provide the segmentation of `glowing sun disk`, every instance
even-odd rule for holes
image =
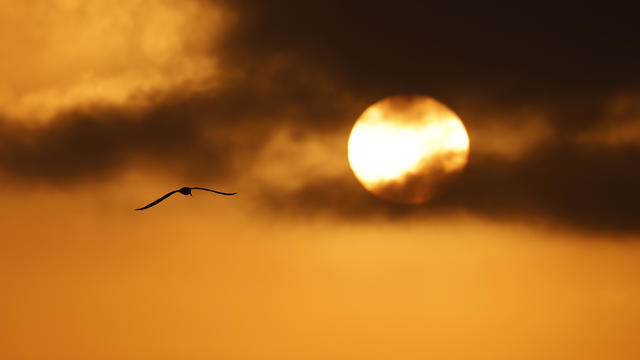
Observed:
[[[348,158],[355,175],[365,188],[375,194],[392,201],[415,203],[428,200],[434,193],[431,188],[441,175],[460,171],[466,164],[468,155],[469,141],[465,128],[455,113],[433,98],[415,97],[393,97],[385,99],[369,107],[357,121],[351,133],[348,148]],[[411,175],[417,175],[425,177],[424,189],[411,189],[410,194],[397,194],[388,199],[387,192],[380,190],[390,183],[397,189],[402,189],[402,180]],[[432,172],[433,184],[428,180]]]

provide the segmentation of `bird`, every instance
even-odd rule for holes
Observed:
[[[219,194],[228,196],[238,194],[235,192],[231,193],[227,193],[209,189],[201,187],[182,187],[182,188],[172,191],[168,193],[156,200],[143,207],[134,210],[144,210],[149,208],[159,203],[175,193],[180,193],[184,195],[192,195],[192,190],[203,190],[213,192]]]

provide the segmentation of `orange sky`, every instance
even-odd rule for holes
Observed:
[[[640,288],[637,283],[640,248],[636,238],[595,237],[515,223],[493,223],[462,215],[421,221],[345,221],[323,218],[290,220],[252,209],[252,198],[241,192],[237,198],[181,197],[149,213],[132,213],[136,196],[171,183],[149,183],[143,178],[122,179],[106,187],[83,186],[67,191],[29,191],[22,194],[3,191],[3,232],[0,272],[6,296],[2,296],[2,357],[17,359],[97,359],[208,358],[269,359],[324,358],[421,359],[426,356],[439,359],[486,358],[633,358],[638,356],[637,344]]]
[[[126,1],[117,6],[108,1],[56,1],[41,3],[0,0],[0,78],[0,289],[0,359],[92,359],[640,359],[640,313],[638,200],[640,119],[637,84],[617,77],[632,49],[595,37],[590,46],[610,53],[617,68],[595,61],[582,66],[604,66],[592,78],[597,90],[578,82],[582,69],[568,73],[561,59],[585,53],[572,29],[591,35],[592,14],[582,14],[573,26],[554,35],[575,45],[557,45],[554,37],[530,32],[528,18],[511,9],[485,15],[545,50],[535,59],[516,43],[508,53],[492,27],[461,33],[439,25],[447,9],[434,9],[426,29],[417,5],[370,3],[370,9],[331,1],[302,5],[287,1],[250,5],[229,1]],[[354,178],[347,161],[347,137],[357,116],[377,99],[397,93],[423,93],[444,100],[461,118],[469,132],[471,150],[468,168],[448,191],[422,207],[388,204],[367,193]],[[145,212],[132,211],[168,191],[185,185],[239,192],[234,198],[195,192],[193,197],[175,196]],[[397,26],[382,33],[375,25],[384,20]],[[461,51],[468,51],[471,65],[460,65]],[[454,45],[438,45],[434,31]],[[423,39],[431,39],[430,46],[416,47]],[[483,52],[473,46],[482,39]]]

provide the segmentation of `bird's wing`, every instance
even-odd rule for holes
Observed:
[[[141,208],[135,209],[136,210],[143,210],[151,207],[157,204],[178,191],[179,190],[175,190],[168,193],[160,198],[145,206]]]
[[[194,187],[191,189],[195,189],[208,191],[223,195],[233,195],[238,194],[235,192],[231,193],[227,193],[218,191],[205,188],[199,187]]]

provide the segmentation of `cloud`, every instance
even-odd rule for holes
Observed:
[[[98,103],[131,106],[132,102],[146,100],[142,94],[166,91],[178,86],[184,91],[190,87],[198,88],[214,86],[218,79],[217,59],[211,52],[231,18],[221,7],[193,0],[181,1],[130,0],[116,5],[109,1],[96,1],[58,0],[47,2],[27,2],[1,0],[0,4],[7,10],[0,13],[0,39],[4,55],[0,59],[0,76],[3,80],[0,86],[0,112],[14,118],[19,117],[30,121],[47,121],[58,112],[89,103]]]
[[[257,3],[229,1],[180,5],[170,2],[151,5],[141,0],[117,9],[105,4],[62,3],[75,9],[62,17],[90,32],[72,33],[66,24],[45,14],[41,24],[26,23],[26,38],[8,42],[13,69],[23,70],[5,73],[17,89],[0,89],[0,172],[7,180],[65,186],[81,181],[107,181],[109,177],[134,166],[155,174],[186,180],[233,178],[252,183],[252,191],[267,209],[292,210],[290,214],[325,214],[352,218],[378,216],[426,216],[434,212],[464,211],[499,218],[544,218],[581,227],[610,231],[639,231],[634,215],[638,213],[638,151],[634,107],[633,94],[640,93],[637,65],[640,50],[632,45],[637,24],[632,13],[615,9],[510,6],[490,10],[480,3],[454,7],[402,1],[395,3],[373,1],[367,4],[331,1],[308,3],[279,0]],[[417,93],[436,97],[458,113],[468,128],[471,140],[470,163],[463,174],[431,203],[417,208],[388,204],[368,194],[352,176],[346,160],[346,141],[353,122],[365,108],[383,97],[400,93]],[[35,61],[42,57],[29,37],[44,33],[44,43],[64,38],[78,53],[60,50],[48,61]],[[229,25],[219,32],[218,23],[217,6],[228,12]],[[48,117],[46,121],[24,109],[41,106]],[[105,18],[94,15],[105,5]],[[105,90],[85,93],[84,86]],[[104,27],[115,30],[112,37]]]
[[[182,92],[182,88],[148,94],[145,99],[149,106],[94,104],[86,104],[58,114],[46,123],[30,123],[24,119],[0,118],[0,174],[23,181],[63,185],[83,181],[103,181],[120,171],[135,165],[152,172],[187,180],[199,180],[230,176],[243,176],[242,170],[252,164],[265,144],[272,143],[271,134],[281,134],[281,129],[311,120],[317,130],[334,128],[335,118],[354,113],[346,95],[338,93],[328,79],[313,75],[313,67],[297,62],[296,57],[278,56],[265,60],[262,67],[229,77],[223,86],[200,91]]]
[[[265,207],[277,210],[281,213],[286,210],[293,216],[326,215],[345,219],[386,218],[424,218],[434,214],[453,213],[469,213],[486,218],[549,222],[579,229],[619,233],[636,233],[640,231],[637,215],[640,211],[640,194],[637,190],[640,172],[637,162],[640,157],[640,146],[630,146],[611,148],[585,148],[569,142],[551,144],[528,153],[516,162],[501,157],[471,154],[470,161],[465,171],[443,191],[430,202],[420,206],[407,206],[387,203],[366,192],[357,182],[353,176],[321,176],[309,177],[303,186],[282,194],[282,188],[267,187],[261,192]]]
[[[585,146],[611,147],[640,145],[640,95],[636,94],[628,94],[615,96],[607,102],[604,112],[602,120],[590,127],[576,133],[573,139],[579,144]]]
[[[251,53],[260,55],[280,51],[293,51],[320,62],[349,87],[359,92],[378,93],[379,97],[395,93],[427,93],[450,104],[459,92],[474,92],[501,98],[510,103],[523,100],[527,103],[552,101],[556,98],[573,99],[610,92],[612,88],[637,87],[639,76],[635,68],[640,49],[632,45],[637,24],[632,11],[609,4],[605,6],[576,6],[555,3],[505,4],[490,7],[479,2],[429,3],[410,1],[370,1],[366,4],[333,0],[303,4],[292,0],[276,0],[263,3],[237,5],[247,22],[232,35],[237,47],[251,46]]]
[[[208,148],[216,147],[215,156],[204,164],[202,172],[209,172],[208,168],[220,164],[215,158],[224,156],[223,138],[205,144],[203,136],[199,133],[202,129],[202,120],[183,110],[184,103],[174,103],[139,112],[113,107],[90,108],[71,112],[61,115],[48,125],[33,127],[18,123],[4,121],[0,131],[0,168],[11,176],[34,182],[73,183],[79,180],[104,178],[130,164],[135,160],[141,158],[163,164],[167,170],[186,166],[208,152]],[[190,156],[195,158],[185,163],[184,159]]]

